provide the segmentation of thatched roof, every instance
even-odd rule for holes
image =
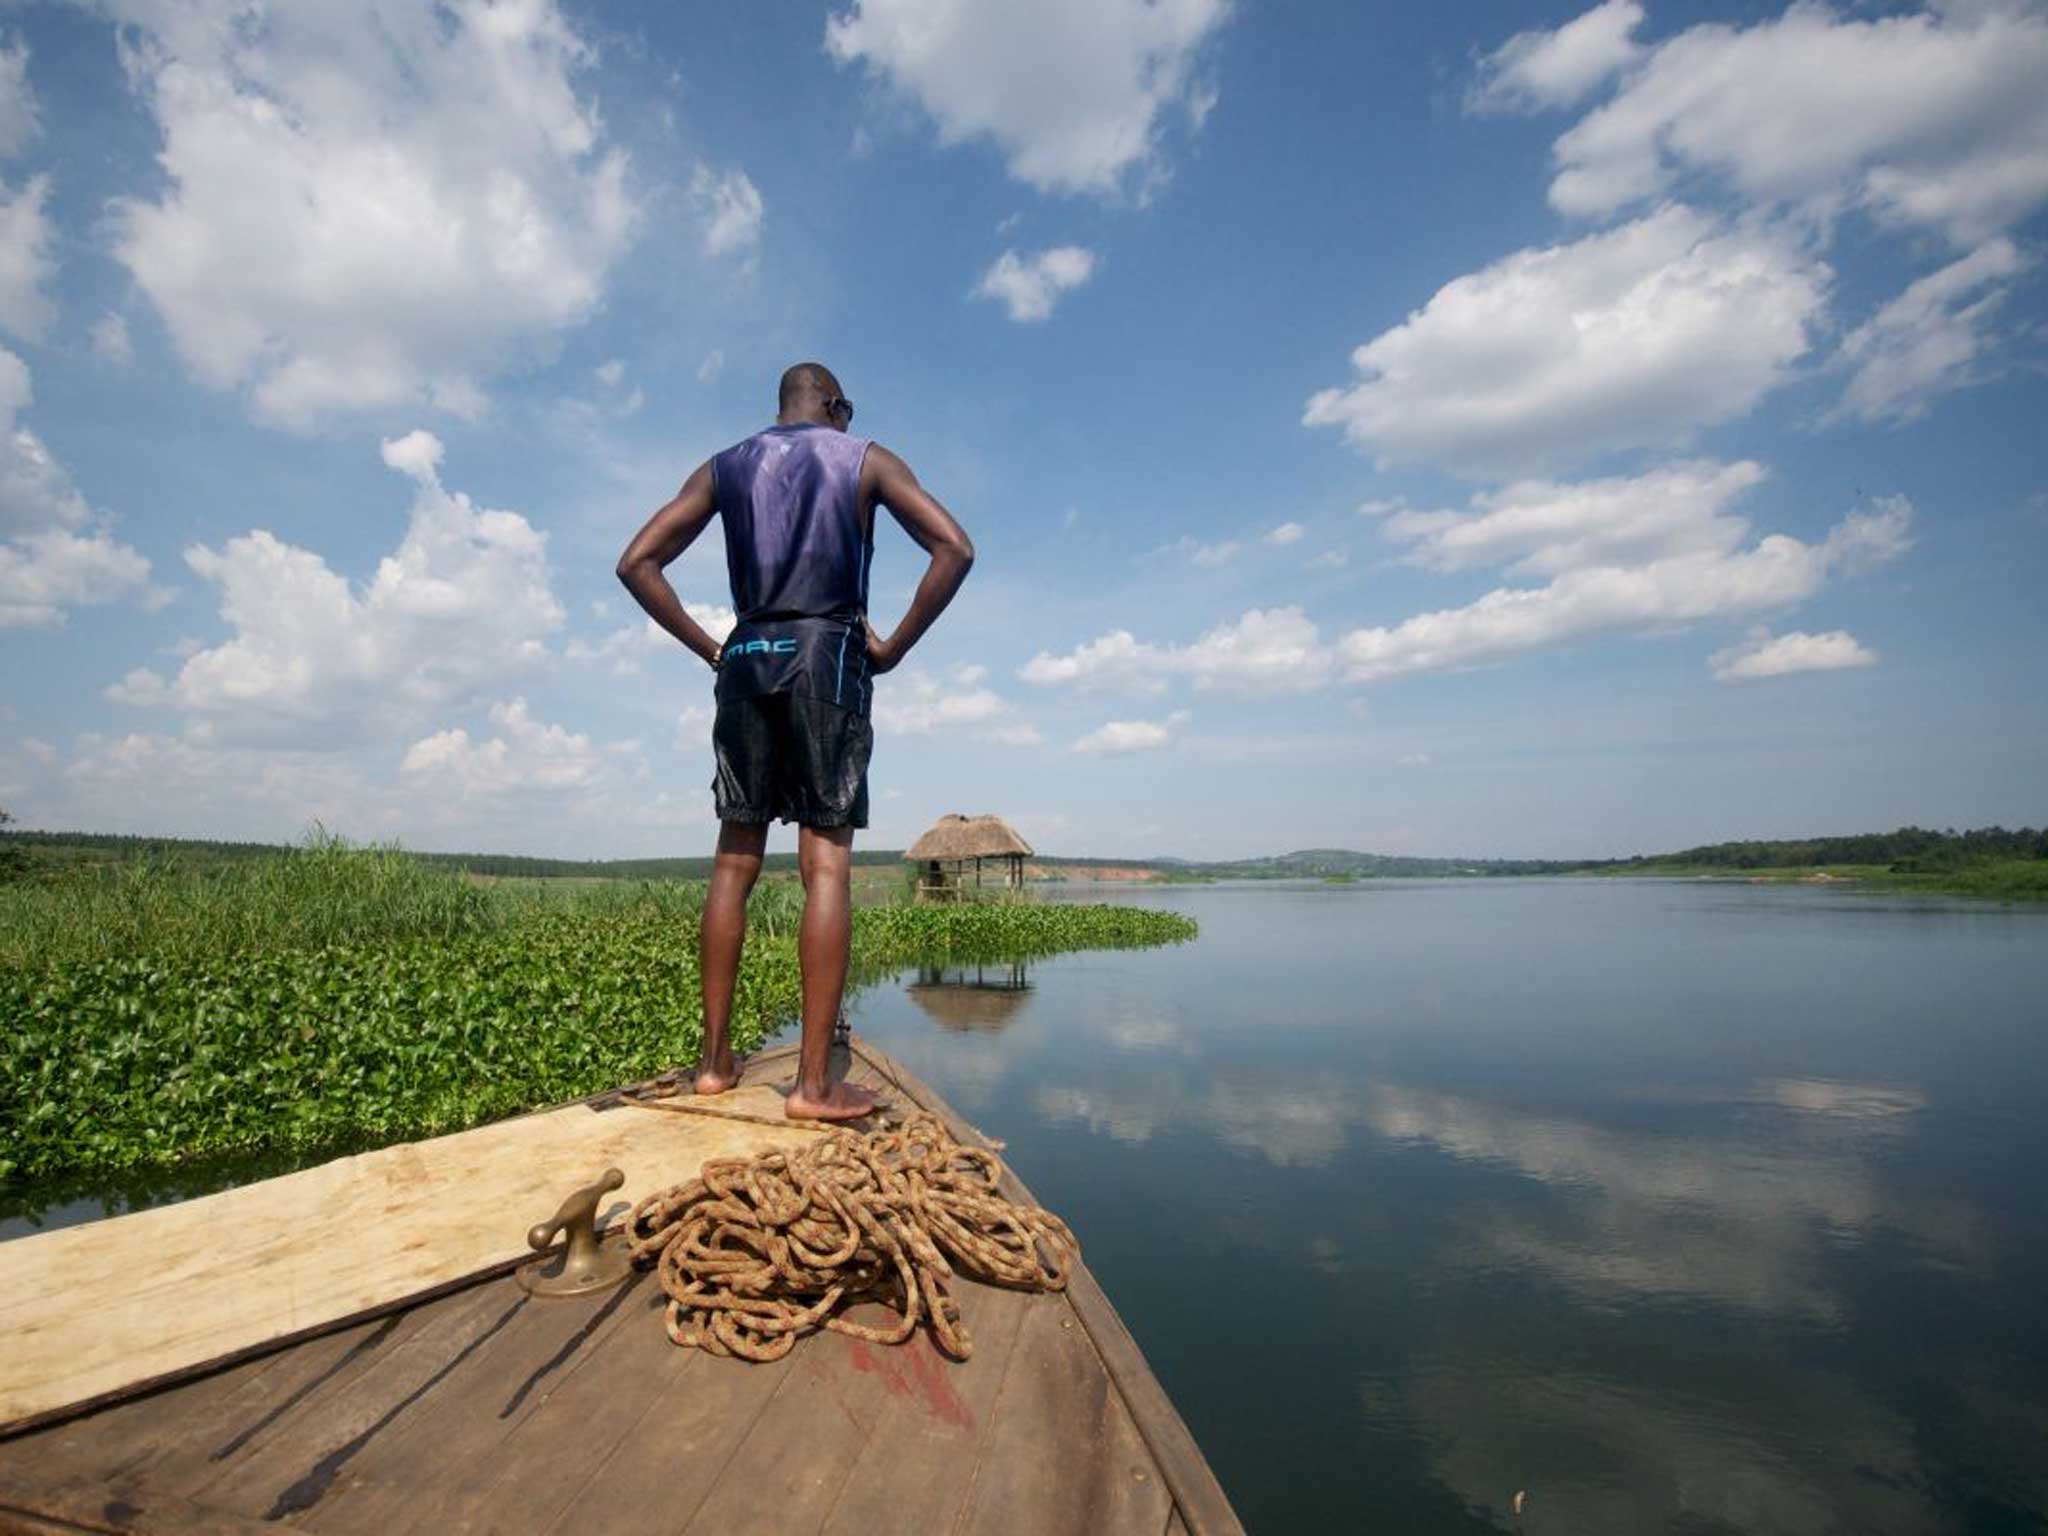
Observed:
[[[957,860],[1015,855],[1032,856],[1035,850],[998,816],[988,815],[969,817],[955,813],[942,817],[905,852],[904,859],[915,862]]]

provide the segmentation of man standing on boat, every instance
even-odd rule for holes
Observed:
[[[841,1007],[850,945],[850,867],[853,832],[867,824],[872,678],[893,669],[948,605],[973,563],[974,549],[964,530],[896,454],[849,433],[854,410],[830,369],[802,362],[782,374],[777,422],[701,464],[634,537],[616,571],[648,615],[715,670],[714,796],[721,829],[699,937],[705,1044],[695,1087],[699,1094],[723,1093],[739,1079],[728,1030],[750,892],[760,874],[770,820],[798,823],[798,862],[806,897],[799,942],[803,998],[799,1071],[785,1110],[792,1119],[855,1119],[874,1107],[871,1092],[828,1079],[830,1037]],[[736,624],[722,647],[689,614],[663,573],[716,515],[722,520]],[[877,506],[887,509],[930,559],[903,620],[885,640],[867,623],[867,588]]]

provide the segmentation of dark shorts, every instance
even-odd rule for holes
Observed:
[[[778,819],[813,828],[866,827],[868,819],[867,771],[872,748],[872,730],[869,718],[825,701],[791,693],[771,693],[719,702],[712,734],[717,773],[713,785],[718,819],[759,824]]]

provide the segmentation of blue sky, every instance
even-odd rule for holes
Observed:
[[[1030,7],[888,0],[763,7],[104,0],[0,7],[0,801],[26,825],[287,840],[308,824],[413,846],[606,857],[709,848],[709,673],[630,610],[611,567],[630,534],[701,459],[770,419],[775,378],[791,360],[827,360],[859,406],[858,429],[900,452],[971,530],[981,558],[954,609],[878,695],[872,844],[901,845],[943,811],[1001,811],[1048,852],[1229,857],[1310,845],[1504,857],[1627,854],[1728,837],[2041,820],[2048,556],[2043,210],[2048,196],[2048,10],[2033,4],[1265,7],[1214,0],[1052,0]],[[911,544],[885,525],[875,571],[876,623],[893,624],[921,567]],[[686,601],[712,620],[727,600],[716,532],[670,571]]]

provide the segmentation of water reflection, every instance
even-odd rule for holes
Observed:
[[[1843,1246],[1866,1242],[1882,1227],[1905,1236],[1923,1252],[1960,1264],[1978,1258],[1977,1221],[1968,1208],[1931,1209],[1889,1193],[1853,1137],[1775,1136],[1754,1117],[1731,1111],[1701,1134],[1609,1125],[1431,1090],[1383,1083],[1367,1085],[1362,1098],[1364,1124],[1393,1143],[1425,1143],[1443,1154],[1571,1193],[1569,1201],[1528,1200],[1498,1187],[1476,1200],[1453,1263],[1516,1269],[1565,1287],[1591,1303],[1699,1302],[1836,1323],[1845,1313],[1830,1261]],[[1912,1090],[1849,1084],[1855,1102],[1903,1102]]]
[[[1027,1001],[1031,989],[1024,962],[997,965],[979,965],[962,968],[921,968],[904,989],[907,996],[939,1027],[953,1033],[1000,1033],[1009,1027]]]
[[[910,992],[871,994],[859,1023],[1004,1140],[1040,1195],[1076,1219],[1097,1268],[1254,1528],[1513,1528],[1511,1494],[1531,1490],[1526,1530],[2038,1530],[2048,1509],[2048,1334],[2036,1301],[2048,1288],[2048,1206],[2038,1197],[2048,1138],[2016,1084],[2048,1071],[2048,1046],[2020,1003],[2048,980],[2047,951],[1944,915],[1929,932],[1870,927],[1884,909],[1833,903],[1825,916],[1860,926],[1790,934],[1782,892],[1741,900],[1564,887],[1443,897],[1520,903],[1491,956],[1452,924],[1410,926],[1390,897],[1370,909],[1373,928],[1324,893],[1191,893],[1204,936],[1191,951],[1048,961],[995,1034],[955,1034]],[[1661,963],[1659,1009],[1646,1020],[1631,978]],[[1246,1326],[1246,1276],[1284,1327]],[[1575,903],[1582,940],[1556,922],[1557,903]],[[1836,994],[1833,1014],[1800,1012]]]

